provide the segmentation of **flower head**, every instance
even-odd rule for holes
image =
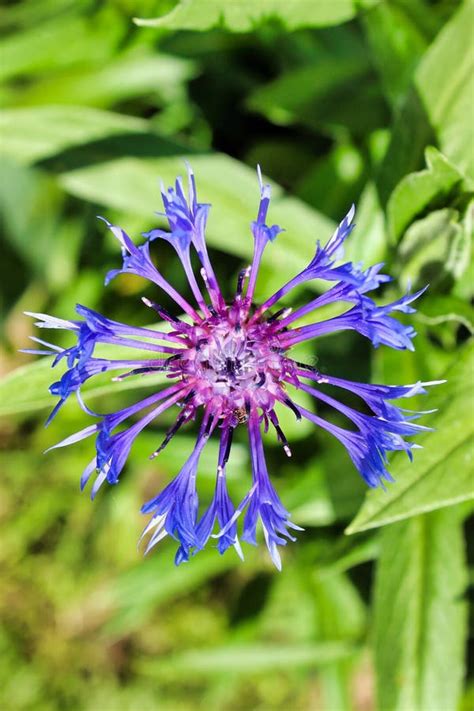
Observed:
[[[178,406],[180,412],[161,445],[149,456],[154,459],[184,424],[201,417],[196,444],[176,477],[141,509],[151,517],[141,537],[148,536],[147,552],[167,535],[178,541],[176,564],[187,560],[213,539],[222,554],[231,546],[242,556],[238,533],[241,520],[242,540],[256,545],[259,524],[274,565],[281,567],[279,548],[294,539],[292,531],[300,530],[285,508],[271,482],[264,455],[262,432],[273,426],[287,456],[292,454],[274,407],[280,403],[291,409],[298,419],[308,419],[340,440],[368,486],[376,487],[392,479],[387,468],[389,451],[404,450],[411,458],[414,445],[409,438],[429,428],[413,423],[420,413],[408,413],[389,401],[425,392],[426,382],[405,386],[370,385],[333,377],[290,357],[293,345],[341,330],[354,330],[378,346],[382,344],[397,349],[413,349],[414,328],[399,323],[393,312],[413,313],[412,303],[422,292],[410,294],[380,307],[367,294],[389,280],[378,264],[364,270],[361,265],[343,261],[345,241],[353,229],[353,206],[324,247],[318,242],[314,256],[308,266],[258,306],[254,304],[254,290],[264,250],[282,231],[279,226],[267,224],[271,187],[264,183],[259,169],[260,200],[256,220],[250,224],[255,246],[252,263],[239,274],[233,299],[224,299],[206,249],[205,230],[210,205],[198,203],[194,176],[188,165],[188,196],[180,179],[162,195],[169,231],[156,229],[144,235],[146,241],[138,247],[121,228],[104,221],[121,245],[124,266],[107,274],[106,283],[118,273],[130,273],[144,277],[166,292],[185,316],[173,315],[148,298],[142,300],[168,324],[163,330],[128,326],[78,304],[78,320],[65,320],[34,313],[39,327],[72,331],[77,343],[66,349],[36,338],[43,348],[29,352],[54,355],[53,366],[65,359],[68,370],[49,389],[59,399],[48,422],[72,393],[76,394],[83,409],[99,421],[62,441],[54,447],[66,446],[95,434],[96,454],[85,470],[80,483],[83,488],[95,472],[91,493],[92,499],[104,483],[117,484],[136,436],[164,411]],[[115,380],[165,371],[172,384],[120,411],[97,416],[85,405],[79,392],[83,383],[100,372],[122,370]],[[242,425],[248,429],[252,476],[248,492],[236,507],[232,501],[227,483],[227,466],[234,430]],[[150,257],[150,242],[160,239],[170,242],[179,257],[196,304],[191,304],[161,275]],[[201,453],[212,434],[220,436],[214,497],[206,509],[200,512],[197,472]],[[300,285],[314,279],[329,281],[328,290],[294,311],[285,307],[272,311],[280,299]],[[288,395],[288,386],[308,394],[347,419],[349,428],[336,425],[302,406]],[[97,344],[103,343],[144,351],[141,358],[107,359],[94,355]],[[340,315],[299,327],[300,319],[335,301],[347,306]],[[347,406],[334,396],[340,390],[352,391],[365,405],[364,412]],[[194,249],[201,263],[200,281],[193,270],[190,250]]]

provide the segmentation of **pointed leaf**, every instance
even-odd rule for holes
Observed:
[[[415,460],[411,464],[401,452],[394,457],[390,468],[395,481],[386,491],[380,489],[369,492],[361,509],[346,531],[350,534],[384,525],[422,513],[474,498],[474,453],[472,447],[472,438],[474,434],[474,418],[471,413],[474,394],[474,342],[465,346],[446,375],[447,383],[440,386],[424,399],[425,408],[439,407],[439,412],[430,418],[429,424],[437,431],[416,438],[426,448],[415,452]]]
[[[462,529],[459,512],[456,507],[420,516],[387,528],[382,535],[382,544],[375,585],[375,662],[379,708],[385,711],[426,711],[430,709],[457,709],[462,686],[464,646],[466,630],[466,604],[463,597],[467,580],[464,557]]]

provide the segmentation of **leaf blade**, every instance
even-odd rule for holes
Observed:
[[[359,512],[346,530],[347,535],[385,525],[413,516],[474,498],[473,478],[474,472],[474,455],[470,445],[474,430],[474,420],[471,416],[473,391],[474,345],[471,341],[460,353],[455,363],[446,375],[448,384],[440,386],[440,392],[428,396],[427,407],[440,405],[441,409],[430,423],[437,431],[419,438],[420,442],[426,440],[426,449],[416,453],[415,463],[411,464],[400,456],[394,457],[391,471],[396,481],[387,492],[379,490],[369,492]],[[464,420],[458,416],[460,412],[464,414]]]
[[[466,146],[473,146],[474,131],[471,119],[474,106],[474,53],[470,51],[472,28],[474,17],[474,3],[470,0],[465,0],[457,12],[441,31],[421,62],[415,75],[415,84],[421,99],[428,112],[431,123],[435,130],[443,153],[461,170],[470,177],[474,178],[474,155],[472,150],[466,150]]]
[[[466,583],[462,533],[459,511],[455,509],[445,509],[408,520],[390,527],[384,531],[375,588],[375,660],[379,707],[387,711],[401,711],[408,708],[417,711],[433,708],[454,709],[458,704],[463,674],[463,650],[466,627],[466,604],[461,599]]]
[[[249,32],[267,19],[282,21],[288,29],[295,29],[299,27],[322,26],[337,24],[351,19],[355,14],[355,7],[352,0],[340,0],[332,3],[320,2],[316,3],[311,0],[297,0],[290,4],[285,0],[260,0],[259,4],[250,0],[235,0],[231,3],[220,0],[183,0],[169,13],[160,17],[148,19],[134,18],[135,23],[141,26],[164,28],[170,30],[206,30],[219,26],[234,32]]]
[[[67,148],[115,135],[143,132],[147,130],[147,122],[142,119],[93,108],[76,106],[60,106],[44,105],[27,108],[13,108],[3,110],[0,116],[0,128],[3,138],[1,151],[23,163],[32,163],[55,154]]]

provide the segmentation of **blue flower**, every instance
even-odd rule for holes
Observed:
[[[78,319],[66,320],[31,312],[40,328],[69,330],[75,337],[75,345],[65,349],[38,338],[32,339],[41,347],[29,352],[53,356],[53,366],[64,360],[68,366],[62,377],[51,385],[50,392],[59,398],[47,422],[53,418],[72,393],[85,411],[97,421],[51,448],[67,446],[94,435],[96,452],[80,478],[83,489],[93,477],[92,499],[105,482],[117,485],[137,435],[167,410],[178,406],[179,414],[160,445],[149,457],[154,460],[179,429],[203,413],[196,444],[179,473],[166,487],[143,506],[142,513],[152,516],[141,537],[148,537],[146,553],[167,535],[177,540],[176,564],[187,561],[213,540],[221,555],[231,547],[242,557],[240,540],[256,545],[259,524],[273,563],[281,569],[280,548],[295,539],[292,532],[303,530],[293,522],[271,482],[265,459],[262,432],[272,425],[287,457],[292,453],[274,408],[278,402],[291,409],[298,419],[306,418],[339,439],[363,479],[372,488],[391,481],[388,454],[402,450],[411,458],[416,445],[410,438],[429,429],[414,422],[423,414],[400,408],[391,401],[425,393],[428,383],[399,386],[378,385],[355,382],[325,374],[290,357],[293,345],[342,330],[352,330],[370,340],[375,347],[383,345],[400,350],[413,348],[414,328],[397,320],[397,313],[412,314],[412,302],[423,294],[422,290],[381,306],[367,295],[389,281],[380,263],[364,269],[362,265],[343,261],[345,243],[353,230],[355,209],[353,205],[325,246],[318,243],[310,263],[259,306],[254,304],[254,291],[263,253],[283,229],[267,223],[271,191],[258,170],[260,198],[256,219],[250,224],[255,246],[252,263],[240,272],[234,297],[226,302],[211,264],[206,246],[205,231],[210,205],[198,202],[194,174],[188,165],[188,197],[180,177],[162,196],[169,231],[154,229],[144,235],[145,241],[138,247],[122,229],[104,220],[122,248],[123,267],[108,273],[106,283],[122,272],[146,278],[169,295],[185,318],[172,314],[149,298],[142,301],[168,324],[165,330],[135,327],[110,319],[82,305],[77,306]],[[167,387],[119,411],[101,415],[91,412],[82,399],[81,386],[93,376],[107,371],[120,371],[114,380],[164,371],[172,382]],[[252,475],[248,491],[238,506],[233,505],[227,482],[227,466],[234,430],[242,425],[248,428]],[[150,243],[156,240],[167,240],[177,252],[196,303],[190,303],[161,274],[150,257]],[[220,438],[214,497],[201,512],[197,483],[199,459],[208,439],[217,432]],[[294,311],[287,307],[271,311],[282,297],[312,279],[328,281],[330,288]],[[348,420],[350,428],[335,424],[290,399],[287,390],[288,383]],[[142,351],[141,358],[107,359],[94,355],[99,343]],[[345,304],[345,310],[335,317],[299,326],[300,319],[331,303]],[[355,394],[365,406],[362,410],[347,406],[334,395],[341,389]],[[194,249],[201,266],[197,277],[190,258]]]

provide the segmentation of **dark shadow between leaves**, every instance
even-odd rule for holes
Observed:
[[[190,147],[159,136],[152,133],[125,133],[90,142],[86,144],[69,148],[53,156],[39,161],[37,165],[46,170],[60,173],[106,162],[114,159],[127,157],[148,158],[169,157],[177,155],[203,153]]]

